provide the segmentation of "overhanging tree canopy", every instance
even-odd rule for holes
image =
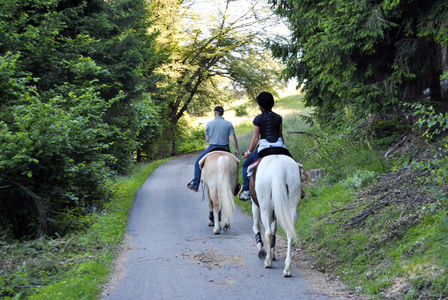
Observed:
[[[282,66],[272,58],[264,46],[264,42],[268,32],[267,28],[273,26],[272,22],[277,20],[270,10],[263,5],[263,1],[229,1],[161,1],[158,8],[165,13],[161,15],[158,27],[160,31],[159,44],[171,54],[168,64],[164,65],[158,70],[169,79],[167,84],[174,83],[165,96],[170,98],[169,111],[169,118],[172,124],[176,124],[185,112],[200,114],[211,105],[230,101],[229,85],[235,85],[245,90],[249,96],[254,97],[262,88],[273,92],[282,84],[279,77]]]
[[[355,104],[361,111],[382,112],[391,110],[401,101],[412,102],[421,97],[424,89],[431,88],[431,96],[434,101],[440,101],[441,48],[448,43],[448,5],[446,1],[431,0],[399,1],[354,1],[346,0],[338,1],[272,0],[276,12],[288,20],[292,34],[289,43],[271,43],[274,54],[287,64],[286,77],[298,79],[306,92],[305,100],[307,105],[317,108],[316,112],[322,116],[330,114],[348,104]]]

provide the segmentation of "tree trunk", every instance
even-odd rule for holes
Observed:
[[[440,77],[442,74],[442,57],[441,46],[434,42],[431,42],[431,52],[432,52],[430,65],[430,81],[429,85],[431,101],[438,102],[442,102],[443,100],[441,90],[441,86]]]
[[[431,101],[438,102],[442,102],[443,100],[441,92],[440,75],[436,74],[431,74],[430,83],[430,93]]]
[[[142,157],[141,152],[142,152],[140,147],[138,148],[137,149],[137,155],[136,160],[137,162],[141,162],[142,161]]]

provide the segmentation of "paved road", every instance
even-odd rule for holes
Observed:
[[[314,289],[308,282],[300,270],[293,269],[291,279],[282,277],[284,253],[276,253],[283,258],[275,261],[272,269],[265,269],[262,260],[258,259],[252,229],[252,220],[238,209],[230,230],[219,235],[213,235],[212,228],[207,226],[208,218],[208,206],[201,189],[196,193],[187,189],[186,185],[192,177],[194,162],[198,155],[194,153],[179,157],[161,166],[155,170],[138,192],[131,213],[128,226],[128,236],[131,250],[127,252],[123,267],[123,277],[113,286],[108,288],[106,299],[110,300],[119,299],[224,299],[332,299],[323,293]]]

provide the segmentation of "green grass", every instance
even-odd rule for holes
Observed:
[[[116,256],[119,244],[123,239],[127,226],[129,211],[137,191],[151,173],[160,165],[170,160],[170,158],[146,164],[141,164],[136,166],[132,175],[127,177],[117,178],[113,184],[114,196],[106,209],[100,212],[84,217],[83,222],[90,225],[85,231],[58,238],[45,237],[35,240],[3,246],[1,249],[2,275],[0,279],[0,296],[5,299],[14,298],[45,299],[97,299],[113,268],[112,262]]]
[[[37,294],[32,295],[27,298],[35,300],[40,299],[58,299],[62,300],[69,299],[97,299],[102,290],[103,285],[106,281],[110,270],[108,263],[93,261],[88,261],[82,263],[73,270],[73,274],[61,281],[43,287],[39,289]]]

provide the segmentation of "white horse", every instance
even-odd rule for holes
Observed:
[[[222,211],[224,220],[224,231],[228,231],[233,220],[235,209],[234,197],[233,192],[237,184],[238,176],[238,167],[239,161],[235,156],[228,152],[222,151],[214,151],[209,153],[200,160],[199,164],[202,169],[201,180],[204,184],[209,201],[209,226],[214,226],[213,233],[219,235],[221,228],[220,224]]]
[[[272,262],[275,258],[274,250],[275,246],[275,235],[277,231],[277,219],[287,235],[287,250],[283,275],[285,277],[291,277],[291,253],[292,241],[297,239],[297,234],[295,229],[295,225],[297,218],[297,208],[301,198],[301,181],[299,164],[290,157],[285,155],[270,155],[263,158],[257,166],[253,173],[250,183],[250,191],[252,198],[252,210],[254,221],[253,230],[255,234],[256,244],[259,251],[258,256],[262,258],[266,257],[264,264],[266,268],[272,268]],[[260,215],[265,231],[265,237],[267,245],[267,253],[263,248],[263,244],[260,232]]]

